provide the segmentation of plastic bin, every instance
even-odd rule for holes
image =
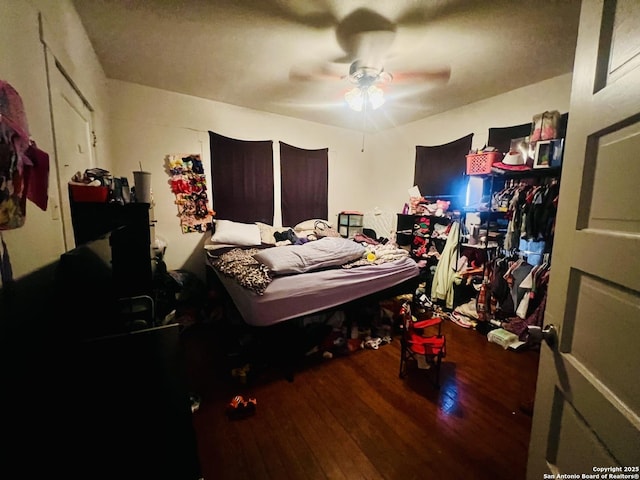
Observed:
[[[502,155],[500,152],[486,152],[488,153],[471,154],[466,156],[467,162],[467,166],[466,171],[468,175],[486,174],[491,173],[492,164],[500,160]]]
[[[109,188],[105,186],[100,186],[78,185],[70,184],[69,187],[72,200],[76,202],[85,202],[106,203],[108,196]]]

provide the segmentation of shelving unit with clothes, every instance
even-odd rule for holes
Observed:
[[[561,166],[505,172],[494,172],[482,176],[484,186],[483,209],[467,209],[464,213],[465,220],[470,217],[477,220],[477,228],[467,229],[461,237],[460,254],[467,248],[485,249],[488,254],[482,276],[488,282],[489,298],[487,303],[488,315],[475,328],[483,333],[502,327],[524,338],[530,325],[542,327],[546,302],[546,290],[551,262],[556,211],[557,211],[561,172]],[[474,291],[470,290],[467,298],[457,297],[457,306],[473,298]]]
[[[533,122],[506,127],[489,128],[487,146],[479,150],[471,150],[471,137],[465,137],[449,144],[425,148],[421,152],[432,163],[416,160],[415,184],[423,194],[446,192],[460,199],[455,204],[460,214],[451,224],[457,227],[458,242],[447,249],[447,242],[441,241],[436,262],[428,263],[432,282],[425,290],[431,293],[431,300],[446,309],[452,309],[476,297],[483,283],[490,284],[495,259],[514,254],[525,261],[529,258],[537,262],[544,257],[550,262],[557,197],[556,193],[560,183],[561,156],[556,155],[555,145],[563,146],[569,113],[561,114],[556,110],[533,116]],[[433,230],[431,219],[424,217],[425,223],[410,210],[411,215],[398,215],[397,241],[411,249],[413,257],[420,261],[423,255],[435,254],[432,243],[428,245],[425,240]],[[439,171],[438,182],[426,173],[435,171],[428,168],[443,159],[455,163],[463,181],[459,182],[458,173],[452,172],[446,181]],[[489,292],[487,320],[493,318],[495,303]],[[535,150],[536,162],[531,163],[531,150]],[[414,202],[418,197],[414,195],[409,197]],[[549,206],[547,211],[539,206]],[[442,261],[445,251],[447,259]]]
[[[471,225],[468,219],[472,216],[478,219],[476,232],[467,230],[464,235],[466,243],[495,247],[505,251],[521,250],[521,253],[529,255],[540,255],[551,252],[553,240],[553,229],[562,168],[558,167],[487,175],[483,180],[488,183],[487,207],[480,209],[465,209],[465,226]]]

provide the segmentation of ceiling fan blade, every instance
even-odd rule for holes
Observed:
[[[350,40],[353,59],[368,67],[372,67],[383,68],[384,60],[395,38],[395,31],[378,30],[374,31],[361,32],[353,35]]]
[[[431,2],[427,5],[423,4],[412,6],[405,9],[398,15],[394,17],[394,21],[402,27],[423,26],[429,23],[436,22],[460,15],[468,14],[469,8],[472,6],[468,0],[449,0],[441,2]]]
[[[393,72],[393,83],[417,83],[421,82],[436,83],[446,83],[450,80],[451,71],[450,67],[446,66],[439,69],[429,70],[405,71],[397,72]]]
[[[273,0],[269,1],[259,0],[251,3],[255,5],[259,5],[266,11],[276,12],[281,18],[314,28],[318,29],[322,29],[334,26],[337,21],[334,11],[334,7],[329,0],[317,0],[302,2],[295,0]]]
[[[349,63],[358,59],[364,59],[369,55],[381,56],[385,54],[393,42],[396,30],[396,25],[388,19],[376,12],[365,8],[359,8],[352,12],[339,22],[336,28],[336,40],[345,53],[344,63]]]
[[[193,15],[195,19],[201,17],[203,13],[211,10],[214,3],[216,9],[233,10],[262,18],[269,18],[300,25],[319,30],[334,27],[338,21],[332,0],[311,0],[303,2],[296,0],[244,0],[240,2],[236,0],[217,0],[213,2],[209,0],[195,0],[188,3],[188,7],[180,10]],[[167,4],[167,8],[178,9],[176,2],[165,2],[150,1],[137,3]],[[129,1],[125,3],[136,4]]]
[[[333,81],[345,79],[347,75],[345,71],[344,65],[330,62],[326,62],[319,65],[300,65],[292,67],[289,72],[289,79],[293,81]]]

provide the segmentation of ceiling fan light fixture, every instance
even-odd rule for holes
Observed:
[[[367,90],[367,97],[372,108],[376,109],[382,106],[385,103],[383,90],[378,87],[374,85],[370,85]]]
[[[346,92],[344,98],[350,108],[356,111],[362,111],[365,106],[369,106],[373,109],[377,109],[385,103],[383,90],[374,85],[365,86],[365,87],[355,87]]]
[[[349,107],[353,110],[358,111],[362,110],[365,102],[364,95],[360,87],[354,87],[345,93],[344,97]]]

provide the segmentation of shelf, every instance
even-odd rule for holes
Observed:
[[[561,172],[562,166],[558,166],[556,167],[537,168],[528,170],[520,171],[493,171],[490,173],[481,175],[487,177],[492,176],[498,178],[519,178],[536,177],[555,176],[559,176]]]
[[[473,244],[465,243],[464,243],[459,244],[463,247],[474,248],[474,249],[485,250],[496,249],[500,246],[498,244],[488,245]]]

